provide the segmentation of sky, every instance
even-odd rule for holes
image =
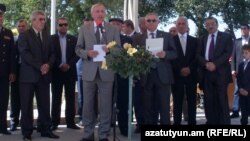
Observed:
[[[166,26],[165,26],[161,24],[159,25],[159,29],[168,32],[171,27],[175,25],[174,23],[177,19],[178,18],[173,18],[171,19],[170,19]],[[195,36],[195,35],[197,28],[195,24],[192,20],[188,20],[189,25],[190,29],[190,35]],[[214,18],[218,18],[217,19],[219,23],[219,28],[218,26],[219,31],[225,31],[226,27],[227,29],[227,24],[226,24],[223,22],[221,17],[216,17]],[[235,33],[236,38],[242,37],[241,36],[241,32],[240,30],[236,30]]]

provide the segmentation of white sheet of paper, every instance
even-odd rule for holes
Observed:
[[[146,39],[146,49],[151,52],[154,56],[158,58],[156,55],[157,53],[163,51],[163,38],[155,38],[151,39]]]
[[[97,51],[98,53],[98,55],[94,58],[93,59],[94,62],[100,62],[105,60],[106,53],[105,52],[103,49],[103,47],[106,45],[104,44],[97,44],[93,46],[93,50]]]

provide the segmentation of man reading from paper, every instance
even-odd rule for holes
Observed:
[[[143,100],[145,112],[145,124],[152,124],[156,125],[158,121],[158,111],[160,114],[160,124],[165,125],[170,125],[170,85],[174,82],[173,77],[172,67],[170,61],[177,57],[177,53],[175,45],[171,35],[168,33],[158,30],[157,29],[159,23],[159,19],[157,13],[150,13],[146,15],[145,19],[147,30],[147,32],[139,35],[135,38],[134,45],[137,46],[137,45],[141,47],[146,45],[146,39],[159,38],[164,41],[156,46],[154,45],[150,45],[149,49],[154,48],[159,48],[159,51],[156,52],[156,57],[160,58],[158,62],[154,62],[151,67],[150,73],[145,76],[141,77],[142,85],[144,88],[144,94],[142,98]],[[147,43],[152,43],[151,41]],[[160,49],[161,45],[162,49]]]

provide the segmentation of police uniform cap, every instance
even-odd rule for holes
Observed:
[[[119,18],[111,18],[110,20],[109,18],[109,22],[110,22],[114,21],[119,22],[123,24],[123,20]]]

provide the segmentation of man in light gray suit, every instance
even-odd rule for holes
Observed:
[[[108,141],[108,137],[110,130],[111,122],[112,90],[114,78],[114,74],[112,70],[105,70],[101,69],[101,62],[94,62],[93,59],[98,55],[98,51],[94,50],[93,47],[94,45],[101,44],[106,44],[112,41],[116,41],[117,45],[121,46],[120,45],[120,34],[117,28],[114,27],[104,21],[106,14],[106,9],[104,5],[100,3],[96,3],[91,8],[91,14],[94,21],[86,26],[82,26],[79,31],[78,41],[76,47],[76,54],[84,60],[83,63],[83,92],[84,96],[83,115],[84,135],[82,141],[94,141],[94,131],[96,120],[96,116],[94,111],[95,93],[96,89],[98,89],[99,100],[100,110],[100,114],[99,137],[100,141]],[[104,45],[103,49],[107,54],[110,50]]]
[[[177,58],[177,53],[173,38],[169,33],[164,32],[157,29],[159,23],[159,19],[157,13],[150,13],[145,16],[145,20],[147,29],[147,32],[141,34],[135,37],[134,44],[135,46],[139,45],[140,47],[145,46],[147,38],[163,38],[163,50],[157,53],[156,55],[160,60],[153,65],[152,65],[150,73],[142,78],[142,85],[144,88],[143,102],[144,104],[145,124],[157,124],[158,120],[158,111],[160,114],[160,124],[165,125],[170,125],[170,87],[172,83],[173,85],[174,80],[173,76],[172,67],[170,61]]]

